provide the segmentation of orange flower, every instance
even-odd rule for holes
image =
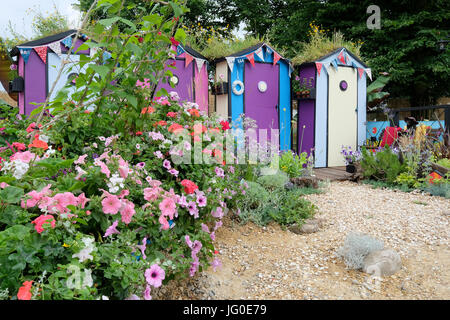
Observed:
[[[151,114],[151,113],[155,112],[155,108],[154,108],[151,106],[149,106],[147,110],[147,113]]]
[[[141,114],[145,114],[147,111],[147,107],[145,107],[141,110]]]
[[[184,127],[182,125],[175,123],[171,125],[168,129],[169,132],[178,133],[182,131]]]
[[[38,137],[34,139],[32,144],[29,145],[28,148],[34,147],[37,148],[41,148],[45,150],[49,149],[48,148],[48,144],[46,142],[39,140],[39,138]]]
[[[32,282],[34,281],[25,281],[24,283],[23,281],[23,286],[19,288],[17,295],[18,300],[31,300],[31,290]]]
[[[199,117],[200,115],[198,110],[194,108],[190,109],[188,111],[191,115],[192,116]]]

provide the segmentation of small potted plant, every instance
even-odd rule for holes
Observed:
[[[219,74],[219,78],[218,81],[213,84],[213,93],[218,95],[227,94],[228,92],[228,82],[226,82],[224,81],[225,77],[223,74]]]
[[[351,146],[342,146],[341,153],[343,155],[345,164],[346,164],[346,172],[351,173],[355,173],[356,171],[356,165],[359,161],[361,157],[361,152],[357,150],[352,150]]]

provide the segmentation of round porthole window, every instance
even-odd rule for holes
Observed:
[[[170,82],[174,84],[175,85],[177,85],[179,83],[179,79],[178,77],[174,75],[174,77],[173,75],[170,79]]]
[[[339,85],[340,89],[340,90],[345,91],[346,91],[348,87],[348,83],[344,80],[342,80]]]
[[[258,90],[261,92],[265,92],[267,89],[267,83],[264,81],[259,81],[258,84]]]

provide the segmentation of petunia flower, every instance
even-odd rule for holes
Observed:
[[[162,280],[166,279],[165,278],[165,271],[157,264],[153,264],[151,267],[145,270],[145,277],[148,284],[155,287],[156,288],[160,287],[162,284]]]

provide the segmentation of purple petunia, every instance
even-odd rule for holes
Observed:
[[[189,214],[194,216],[194,218],[198,218],[198,213],[199,213],[196,203],[194,201],[190,201],[187,206],[187,208],[189,212]]]
[[[215,168],[215,172],[217,176],[223,178],[224,176],[224,170],[222,168],[216,167]]]
[[[200,194],[197,194],[197,198],[196,200],[198,207],[205,207],[207,203],[207,199],[204,195]]]
[[[166,160],[163,161],[163,167],[167,169],[168,170],[169,170],[171,169],[171,165],[170,161],[166,159]]]

